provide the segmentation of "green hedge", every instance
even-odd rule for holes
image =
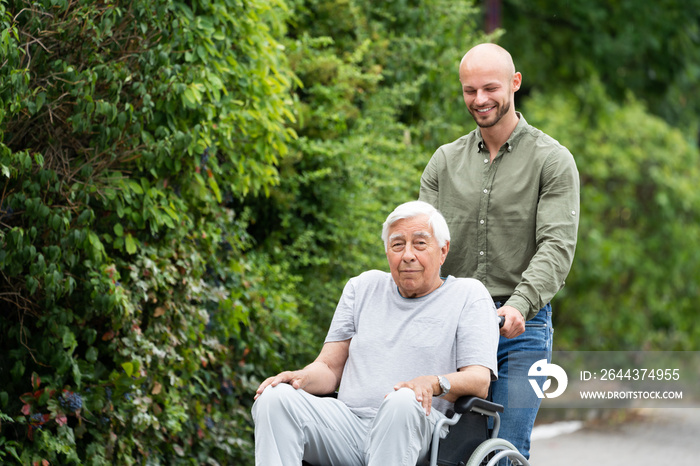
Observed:
[[[454,140],[474,127],[461,99],[456,67],[466,49],[487,37],[477,32],[479,17],[472,1],[268,0],[166,1],[0,0],[0,379],[0,462],[7,464],[253,464],[253,438],[250,411],[253,391],[261,379],[284,368],[301,366],[318,352],[345,280],[367,268],[386,268],[379,234],[382,221],[395,204],[417,198],[420,173],[438,144]],[[612,105],[594,80],[568,93],[527,97],[522,108],[527,119],[571,148],[582,176],[582,218],[579,248],[567,285],[554,301],[559,349],[696,349],[698,338],[692,307],[700,274],[693,241],[698,237],[697,152],[678,132],[651,117],[632,97],[624,106]]]
[[[250,397],[255,371],[278,364],[285,339],[276,331],[297,325],[293,284],[284,268],[253,254],[242,254],[251,247],[246,211],[232,209],[233,197],[267,192],[280,181],[277,166],[293,138],[290,88],[292,76],[278,41],[287,15],[283,5],[266,2],[196,2],[140,1],[105,3],[48,1],[0,3],[3,63],[0,73],[1,172],[0,289],[0,359],[1,461],[99,464],[236,462],[250,456],[248,410],[239,400]]]
[[[700,233],[700,194],[696,187],[700,181],[700,152],[695,144],[687,140],[679,129],[673,128],[659,118],[651,115],[632,95],[622,107],[611,100],[596,78],[575,88],[572,94],[534,95],[526,104],[524,112],[529,122],[554,135],[570,149],[576,159],[581,177],[581,220],[576,257],[565,287],[555,299],[555,347],[568,350],[638,350],[695,351],[699,349],[700,329],[695,323],[697,297],[700,290],[700,254],[696,246]]]
[[[465,42],[475,41],[475,11],[469,2],[392,2],[382,6],[365,0],[309,1],[224,0],[191,2],[140,0],[107,2],[46,0],[31,2],[1,0],[0,141],[0,375],[7,382],[0,387],[0,462],[15,464],[252,464],[251,396],[260,379],[285,367],[298,366],[317,353],[342,286],[349,277],[371,267],[385,267],[379,234],[381,222],[393,205],[417,197],[419,175],[428,155],[421,143],[457,119],[447,100],[457,96],[441,84],[452,78]],[[445,35],[432,34],[443,26]]]

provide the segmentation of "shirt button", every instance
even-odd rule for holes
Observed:
[[[572,215],[576,215],[576,211],[572,211],[571,213]]]
[[[489,159],[484,159],[484,163],[488,163]]]
[[[483,192],[485,194],[489,193],[488,192],[488,189],[484,189]]]
[[[483,220],[484,219],[480,220],[480,224],[484,224],[486,222]]]
[[[480,251],[479,255],[480,254],[482,257],[484,255],[484,251]]]

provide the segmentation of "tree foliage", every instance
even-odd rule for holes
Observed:
[[[697,332],[692,324],[692,303],[697,295],[700,260],[694,249],[700,205],[694,187],[698,182],[698,102],[690,97],[698,94],[700,35],[697,2],[660,1],[642,2],[628,0],[580,2],[503,0],[501,9],[504,32],[499,42],[513,54],[517,67],[523,74],[524,89],[519,93],[527,120],[563,142],[575,156],[582,178],[581,221],[576,258],[566,286],[556,299],[557,344],[566,349],[645,349],[696,350]]]
[[[0,72],[2,193],[0,244],[0,374],[9,382],[0,390],[0,458],[3,462],[71,464],[244,464],[252,462],[252,429],[249,413],[255,385],[268,374],[306,361],[319,349],[340,289],[349,276],[370,267],[384,267],[379,225],[390,208],[417,195],[417,180],[424,161],[423,147],[412,142],[428,132],[407,126],[437,112],[421,105],[453,71],[434,65],[434,50],[445,50],[442,62],[456,62],[462,52],[454,43],[455,34],[469,35],[475,11],[468,2],[457,2],[461,13],[448,15],[448,2],[438,2],[434,15],[425,2],[394,2],[381,8],[369,2],[166,1],[103,2],[46,0],[29,4],[7,0],[1,3],[3,67]],[[445,22],[455,32],[434,38],[431,32]],[[442,115],[430,124],[440,127]]]
[[[575,156],[581,177],[581,219],[576,257],[565,288],[557,297],[555,318],[557,331],[556,345],[561,349],[596,350],[698,350],[698,327],[693,323],[696,317],[695,298],[699,293],[700,255],[695,246],[699,233],[700,194],[695,187],[700,183],[700,151],[681,134],[658,117],[650,115],[639,101],[630,97],[622,106],[612,102],[601,83],[596,80],[576,87],[574,94],[536,94],[526,102],[524,110],[529,122],[556,136]]]
[[[460,57],[476,42],[499,39],[479,32],[479,14],[472,1],[371,0],[141,0],[98,2],[83,0],[0,1],[0,378],[0,463],[13,464],[252,464],[253,441],[250,411],[255,386],[271,373],[305,364],[319,349],[343,285],[349,277],[369,268],[386,268],[380,237],[381,222],[395,205],[417,197],[420,173],[435,148],[468,132],[474,125],[461,100],[457,72]],[[557,304],[558,340],[571,349],[635,348],[694,349],[696,339],[690,305],[697,292],[698,260],[691,243],[697,235],[697,151],[632,97],[613,104],[607,81],[590,81],[571,92],[536,93],[524,104],[527,119],[571,147],[583,178],[581,240],[572,274]],[[513,52],[519,64],[537,64],[536,59]],[[692,86],[693,69],[688,64],[685,75]],[[684,89],[674,73],[674,90]]]
[[[286,15],[284,5],[265,2],[198,2],[140,1],[107,3],[86,1],[2,2],[1,6],[3,63],[0,79],[2,199],[0,241],[0,374],[6,382],[0,392],[2,461],[100,464],[233,462],[249,455],[250,439],[234,433],[248,430],[247,409],[238,402],[251,394],[251,378],[262,360],[274,368],[285,340],[276,331],[297,325],[291,280],[286,279],[284,266],[244,252],[251,247],[245,211],[230,208],[233,197],[267,192],[280,181],[277,167],[292,138],[289,90],[292,76],[279,41]]]
[[[698,118],[700,103],[693,96],[700,94],[700,2],[671,0],[644,1],[634,0],[572,2],[564,0],[502,0],[502,26],[507,31],[501,42],[516,58],[516,65],[524,74],[524,90],[534,89],[548,94],[556,89],[565,90],[598,77],[611,98],[623,105],[629,92],[647,105],[649,111],[684,131],[697,142]]]
[[[291,260],[303,283],[307,300],[300,310],[306,321],[313,323],[314,341],[322,342],[341,290],[348,278],[370,268],[387,268],[380,237],[381,225],[389,211],[400,203],[417,198],[420,174],[427,160],[425,141],[433,141],[439,131],[448,128],[456,134],[454,121],[467,112],[460,106],[451,106],[450,102],[459,101],[458,84],[455,75],[459,60],[469,44],[485,38],[477,29],[477,12],[469,2],[434,2],[412,1],[381,2],[340,0],[336,2],[316,1],[294,2],[295,13],[285,43],[290,63],[299,84],[294,90],[299,112],[294,128],[299,137],[291,143],[291,156],[282,161],[282,180],[269,197],[258,196],[244,201],[254,205],[255,226],[250,230],[260,246],[281,261]],[[306,358],[318,352],[320,344],[309,349]],[[444,35],[433,35],[437,28],[446,30]],[[457,82],[456,86],[445,86],[444,82]]]

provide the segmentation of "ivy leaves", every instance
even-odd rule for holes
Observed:
[[[3,419],[26,426],[31,437],[43,441],[13,450],[23,463],[79,461],[130,463],[140,454],[163,459],[181,455],[230,461],[229,438],[237,436],[245,417],[224,421],[243,386],[242,375],[230,368],[245,354],[251,313],[271,314],[260,298],[272,292],[274,280],[261,280],[266,267],[252,266],[243,251],[249,247],[245,218],[227,205],[249,193],[268,193],[279,180],[278,165],[295,133],[285,126],[293,117],[289,109],[291,73],[273,30],[280,32],[287,13],[282,2],[178,2],[145,0],[101,3],[84,0],[73,2],[0,2],[2,66],[0,73],[0,122],[4,126],[0,149],[0,303],[1,371],[10,366],[13,375],[0,394]],[[20,399],[27,390],[31,373],[41,374],[43,396]],[[293,299],[285,297],[286,287],[279,299],[288,301],[286,317],[274,317],[276,328],[293,318]],[[255,334],[267,343],[280,339],[263,326]],[[60,416],[47,415],[63,401],[67,404]],[[0,431],[0,442],[21,430]],[[215,434],[212,418],[225,428]],[[14,436],[9,443],[32,439]]]

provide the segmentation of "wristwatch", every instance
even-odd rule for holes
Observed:
[[[439,385],[442,391],[439,395],[436,396],[440,397],[443,397],[449,393],[451,386],[449,380],[445,377],[439,375],[437,376]]]

